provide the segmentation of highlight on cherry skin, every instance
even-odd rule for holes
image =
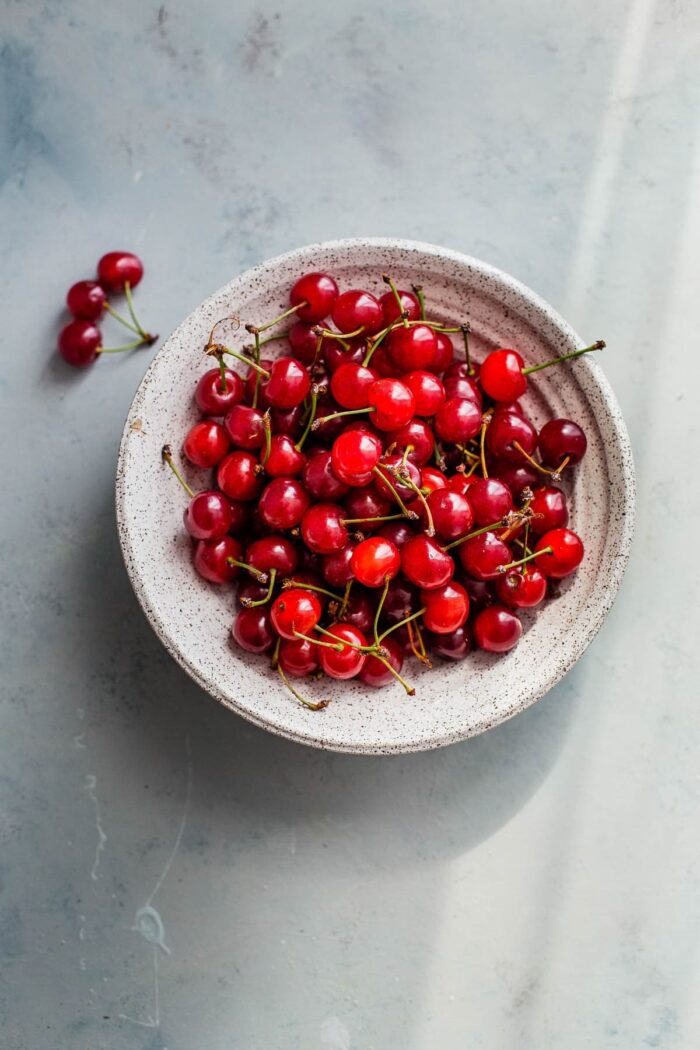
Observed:
[[[586,433],[576,420],[533,418],[527,391],[541,372],[603,348],[603,341],[529,366],[516,348],[495,348],[475,360],[469,321],[434,314],[420,284],[380,273],[370,288],[342,288],[331,273],[300,273],[276,317],[217,321],[203,351],[203,371],[193,378],[194,422],[180,438],[181,456],[166,445],[161,456],[181,486],[183,523],[191,538],[193,566],[205,585],[234,590],[239,604],[230,632],[234,646],[266,658],[294,701],[317,713],[344,694],[333,682],[355,679],[373,689],[396,688],[409,702],[438,661],[454,666],[479,648],[506,658],[524,634],[523,609],[538,614],[564,578],[574,574],[585,556],[584,543],[572,527],[569,504],[577,470],[587,451]],[[89,365],[102,349],[98,322],[111,295],[139,284],[142,274],[132,257],[111,253],[99,262],[98,281],[78,282],[67,299],[75,318],[61,339],[64,357]],[[312,700],[302,685],[305,677],[321,681],[322,698]],[[205,487],[193,487],[187,479],[191,470],[210,472]]]

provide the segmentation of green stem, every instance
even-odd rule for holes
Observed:
[[[406,516],[402,513],[397,513],[399,514],[380,516],[350,519],[342,519],[342,524],[344,525],[380,522],[388,522],[396,520],[403,520]]]
[[[137,334],[142,335],[141,330],[125,318],[112,307],[109,302],[105,302],[105,310],[120,323],[127,328]]]
[[[271,422],[269,409],[264,412],[262,417],[264,436],[264,452],[261,461],[262,466],[265,466],[269,458],[271,450]]]
[[[361,335],[364,330],[365,326],[360,326],[356,329],[350,332],[344,333],[339,333],[318,325],[313,329],[314,333],[322,339],[330,338],[337,340],[343,344],[345,349],[349,349],[349,344],[347,340],[355,337]]]
[[[408,321],[405,315],[399,291],[395,283],[389,275],[388,273],[382,273],[382,280],[389,286],[397,304],[399,317],[402,320],[404,327],[408,327]]]
[[[388,326],[379,333],[374,341],[369,348],[364,358],[362,363],[364,367],[368,367],[375,351],[380,345],[395,325]]]
[[[408,616],[404,619],[390,627],[381,634],[379,640],[380,643],[390,634],[401,627],[423,615],[425,611],[425,606],[418,611]]]
[[[391,673],[398,682],[402,685],[409,696],[415,696],[415,688],[411,686],[393,666],[388,659],[378,654],[374,654],[375,658],[381,662]]]
[[[294,637],[305,640],[316,645],[334,650],[341,653],[345,644],[350,644],[343,641],[338,641],[335,643],[329,643],[305,634],[301,632],[294,630]],[[317,626],[317,629],[323,631],[323,629]],[[324,631],[323,633],[330,633]]]
[[[516,561],[498,567],[498,573],[504,573],[512,569],[526,564],[544,554],[553,554],[553,549],[550,545],[537,551],[531,553]]]
[[[470,539],[474,538],[487,532],[506,527],[502,518],[499,521],[482,527],[473,531],[443,547],[442,550],[446,552],[460,545]]]
[[[420,312],[421,320],[425,321],[426,317],[425,296],[422,286],[416,285],[412,285],[412,290],[418,300],[420,307]]]
[[[284,590],[295,589],[299,588],[312,591],[323,594],[337,602],[342,602],[342,596],[336,594],[324,588],[319,586],[297,581],[292,579],[284,580],[283,587]]]
[[[150,345],[150,337],[146,338],[143,337],[130,343],[117,347],[108,348],[102,346],[97,348],[97,353],[121,353],[145,345]]]
[[[392,493],[401,510],[403,516],[413,520],[417,517],[416,513],[408,510],[397,489],[384,471],[378,465],[373,468],[373,473],[380,477]]]
[[[270,321],[262,325],[258,326],[246,325],[246,330],[252,333],[261,333],[269,329],[287,317],[295,313],[301,308],[309,304],[304,300],[288,309]]]
[[[218,361],[220,374],[220,389],[224,394],[228,392],[228,383],[226,375],[226,369],[223,354],[217,354],[216,357]]]
[[[267,604],[271,599],[276,580],[277,568],[270,569],[270,576],[267,594],[261,599],[257,600],[243,599],[242,604],[247,608],[253,608]]]
[[[310,409],[307,422],[304,431],[295,446],[297,451],[301,451],[307,438],[313,427],[315,421],[318,396],[318,388],[314,385],[311,390],[310,401]]]
[[[566,354],[539,364],[522,369],[522,375],[528,375],[559,363],[577,358],[587,353],[603,349],[606,345],[605,340],[598,340],[589,346]]]
[[[354,415],[370,413],[376,410],[373,405],[365,408],[351,409],[345,410],[322,417],[314,420],[310,428],[315,431],[324,423],[334,419]]]
[[[243,363],[257,372],[258,374],[266,379],[270,379],[270,373],[254,361],[243,355],[224,347],[220,347],[219,353],[231,356]]]
[[[389,576],[388,578],[387,576],[381,596],[376,609],[373,625],[373,633],[376,645],[379,646],[380,642],[378,630],[378,625],[383,605],[386,599],[390,582]]]
[[[188,484],[173,461],[171,447],[167,444],[163,446],[161,453],[162,459],[168,465],[175,476],[190,499],[194,498],[195,492]]]
[[[358,645],[345,639],[338,640],[340,648],[337,651],[341,651],[343,646],[346,646],[357,651],[368,653],[376,653],[376,646],[364,646]],[[337,638],[337,637],[321,626],[317,624],[315,629],[328,637]]]
[[[469,334],[471,331],[471,325],[466,321],[461,327],[465,350],[465,359],[469,376],[473,375],[473,371],[470,354],[469,339]]]
[[[262,584],[266,584],[268,581],[268,575],[265,573],[245,563],[231,557],[226,559],[228,564],[239,568],[249,573]]]
[[[256,330],[254,334],[254,339],[255,343],[254,348],[254,355],[256,363],[259,368],[261,361],[261,345],[259,331]],[[252,408],[257,408],[259,394],[260,380],[260,373],[256,371],[256,376],[254,386],[254,390],[252,402]]]
[[[300,693],[296,689],[291,683],[289,679],[279,664],[276,664],[276,671],[287,688],[298,701],[309,710],[318,711],[327,707],[330,701],[324,700],[315,703],[308,700]]]

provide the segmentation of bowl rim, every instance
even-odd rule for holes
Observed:
[[[130,421],[138,413],[158,361],[168,350],[170,342],[199,314],[216,300],[229,293],[238,283],[265,276],[272,269],[296,259],[303,260],[316,253],[367,248],[418,253],[449,261],[498,282],[543,313],[562,334],[578,346],[586,345],[569,323],[545,300],[525,284],[499,268],[467,254],[422,241],[389,237],[352,237],[312,243],[277,255],[243,271],[196,305],[161,344],[139,384],[128,410],[120,441],[115,481],[115,511],[121,554],[132,588],[152,628],[168,652],[199,686],[224,706],[257,726],[294,742],[334,752],[358,754],[398,754],[436,749],[475,736],[512,718],[534,704],[561,680],[578,661],[600,629],[618,593],[631,553],[636,511],[636,481],[632,447],[622,413],[610,384],[599,365],[588,354],[577,360],[578,367],[586,370],[595,382],[612,423],[621,453],[622,473],[617,480],[624,512],[618,524],[617,539],[604,589],[596,603],[595,614],[573,641],[566,664],[555,669],[526,700],[494,721],[483,719],[458,731],[451,730],[431,736],[385,744],[330,741],[320,732],[297,732],[258,715],[219,687],[215,679],[194,667],[151,604],[147,590],[139,573],[125,507],[126,492],[125,471],[127,440],[131,432]]]

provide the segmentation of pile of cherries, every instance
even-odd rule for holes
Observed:
[[[335,279],[325,273],[307,273],[290,288],[290,308],[265,325],[245,325],[250,342],[235,350],[220,340],[224,329],[238,328],[238,319],[226,317],[214,327],[205,351],[216,363],[198,382],[194,398],[202,417],[185,436],[182,453],[193,466],[215,471],[211,487],[196,493],[186,484],[167,445],[162,455],[188,493],[184,524],[193,540],[194,569],[214,585],[238,581],[238,610],[232,628],[233,640],[248,653],[271,653],[272,664],[298,701],[315,710],[327,705],[306,700],[289,679],[321,674],[380,687],[398,679],[410,696],[415,691],[401,673],[409,655],[429,667],[433,656],[459,661],[474,647],[501,654],[515,647],[523,631],[518,611],[537,607],[580,563],[585,552],[581,539],[568,528],[567,498],[557,482],[586,453],[586,435],[574,421],[552,418],[538,432],[520,403],[532,372],[603,347],[602,341],[531,368],[514,349],[493,349],[479,366],[469,353],[469,324],[451,325],[427,319],[422,289],[402,290],[385,274],[386,291],[378,297],[363,289],[340,292]],[[273,360],[265,357],[265,344],[285,340],[288,350]],[[457,359],[451,335],[461,335],[465,355]],[[246,366],[243,374],[226,364],[236,361]]]
[[[133,302],[132,291],[142,280],[144,269],[141,260],[134,254],[115,250],[102,256],[97,265],[97,280],[82,280],[72,285],[68,291],[66,298],[67,308],[74,318],[60,332],[58,340],[58,350],[65,361],[73,367],[84,368],[94,363],[99,355],[106,353],[118,353],[139,347],[153,345],[159,337],[146,331],[137,319]],[[97,322],[105,312],[109,314],[137,337],[125,345],[114,347],[105,347],[102,343],[102,334]],[[108,294],[124,294],[131,319],[126,318],[117,312],[108,300]]]

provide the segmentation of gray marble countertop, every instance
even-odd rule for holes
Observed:
[[[8,1050],[604,1050],[699,1046],[698,652],[696,447],[700,439],[694,384],[700,380],[696,325],[700,255],[698,10],[689,0],[548,0],[522,5],[496,0],[331,4],[318,1],[91,4],[86,0],[2,2],[0,160],[4,343],[1,368],[3,459],[0,828],[0,1044]],[[121,425],[148,354],[104,361],[85,375],[68,370],[52,353],[66,288],[111,247],[133,248],[148,264],[138,299],[147,321],[165,334],[205,295],[254,262],[305,242],[361,234],[405,236],[445,244],[500,265],[540,292],[584,334],[609,340],[603,363],[628,420],[639,473],[639,520],[632,560],[620,597],[597,640],[564,682],[530,710],[484,737],[434,753],[386,759],[323,754],[273,738],[229,714],[197,689],[164,653],[137,606],[120,560],[113,514],[113,474]]]

